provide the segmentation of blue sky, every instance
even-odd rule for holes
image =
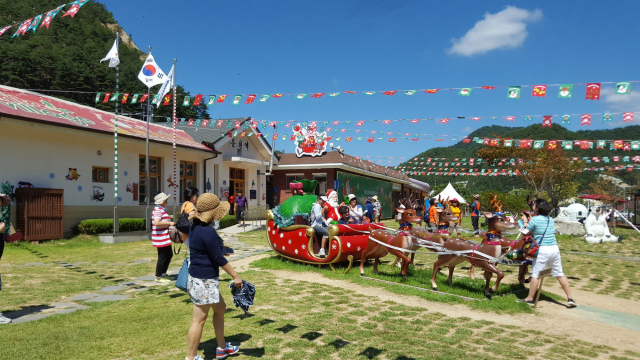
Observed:
[[[181,3],[165,0],[148,1],[117,1],[106,2],[108,9],[141,50],[151,46],[156,61],[165,72],[169,71],[174,58],[178,59],[178,82],[193,93],[210,94],[257,94],[403,90],[429,88],[577,83],[639,80],[640,26],[635,17],[640,13],[640,2],[630,0],[610,1],[538,1],[534,2],[462,1],[451,2],[354,0],[350,1],[194,1]],[[474,89],[470,97],[457,96],[457,91],[442,91],[435,95],[420,93],[410,97],[400,93],[393,96],[354,94],[298,100],[291,96],[245,105],[231,105],[230,101],[208,107],[212,118],[245,117],[277,121],[352,121],[351,130],[357,120],[469,116],[553,115],[632,111],[640,111],[640,83],[633,83],[631,95],[614,95],[612,85],[604,85],[601,101],[585,100],[585,86],[575,86],[573,99],[557,99],[557,87],[548,87],[547,98],[531,98],[531,88],[523,88],[520,100],[507,99],[507,89],[484,90]],[[399,122],[388,125],[367,122],[361,129],[462,136],[484,125],[524,126],[532,124],[519,119],[511,123],[502,119],[477,121],[452,119],[447,125],[434,120],[417,123]],[[454,142],[399,140],[395,143],[379,140],[370,145],[364,141],[339,142],[348,154],[364,156],[410,156],[435,146],[447,146]],[[612,123],[602,124],[600,115],[594,115],[590,129],[623,126],[620,114]],[[279,140],[275,148],[293,152],[293,142]],[[574,117],[569,129],[580,130],[579,120]],[[348,131],[341,136],[368,136]],[[279,129],[279,134],[290,134],[291,130]],[[541,116],[533,120],[541,124]]]

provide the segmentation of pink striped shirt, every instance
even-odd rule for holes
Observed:
[[[158,227],[154,224],[152,227],[152,243],[154,247],[165,247],[171,245],[171,240],[169,234],[169,227]],[[167,222],[171,221],[170,217],[166,211],[162,206],[156,206],[153,211],[152,220],[159,219],[160,221]]]

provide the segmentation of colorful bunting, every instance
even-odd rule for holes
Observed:
[[[375,91],[368,91],[364,93],[367,95],[373,95],[377,92]]]
[[[311,97],[316,98],[320,98],[326,93],[315,93],[311,95]]]
[[[472,88],[461,88],[458,95],[465,96],[469,97],[472,91]]]
[[[552,127],[552,115],[545,115],[544,117],[543,115],[543,120],[542,127]]]
[[[139,102],[142,103],[146,101],[148,99],[149,95],[150,94],[142,94],[144,95],[140,98]]]
[[[561,84],[559,88],[558,98],[571,98],[572,96],[573,88],[573,84]]]
[[[208,105],[213,105],[215,103],[216,99],[216,95],[209,95],[208,102],[207,106]]]
[[[623,114],[623,123],[626,122],[634,122],[634,113],[632,112],[626,112],[624,113]]]
[[[235,94],[234,99],[232,103],[234,105],[239,105],[243,96],[241,95],[236,95]]]
[[[581,117],[581,126],[587,125],[590,126],[591,124],[591,114],[582,114]]]
[[[523,120],[528,121],[533,121],[533,116],[529,115],[530,116],[525,116]]]
[[[597,100],[601,99],[600,98],[600,94],[601,84],[599,83],[587,83],[586,99]]]
[[[416,90],[409,90],[405,92],[405,95],[413,95],[418,91]]]
[[[604,113],[602,117],[602,121],[605,122],[609,121],[610,123],[613,119],[613,115],[610,113]]]
[[[98,103],[100,99],[101,95],[101,93],[97,93],[95,100],[95,103]]]
[[[495,86],[481,86],[481,89],[486,89],[491,90],[495,89]]]
[[[533,87],[532,96],[535,97],[545,97],[546,95],[547,85],[536,85]]]
[[[256,95],[250,94],[252,95],[248,95],[246,100],[245,103],[246,104],[252,104],[254,101],[256,97]]]
[[[623,94],[627,95],[630,94],[630,82],[617,82],[615,86],[615,93],[618,94]]]
[[[20,35],[25,35],[25,34],[31,23],[33,19],[34,18],[30,18],[30,19],[24,21],[20,26],[18,30],[11,38],[13,38]]]
[[[10,25],[3,28],[0,28],[0,36],[1,36],[8,30],[13,26]]]
[[[384,90],[383,95],[387,95],[391,96],[396,94],[398,92],[395,90],[391,91],[385,91]]]
[[[129,93],[125,93],[124,95],[123,93],[123,97],[121,103],[125,104],[127,102],[129,95]]]
[[[449,122],[449,118],[443,118],[441,119],[440,119],[439,123],[445,123],[445,124]]]
[[[217,100],[216,102],[219,103],[223,103],[228,95],[220,95]]]
[[[136,104],[138,101],[139,94],[134,94],[132,99],[130,103],[132,104]]]
[[[299,94],[295,97],[298,99],[302,99],[308,94]]]
[[[190,96],[185,96],[183,103],[183,106],[189,106],[191,101]]]
[[[75,0],[74,2],[70,3],[72,6],[62,17],[70,16],[73,18],[77,13],[81,7],[89,1],[90,0]]]
[[[427,89],[426,88],[425,93],[433,94],[436,94],[439,90],[440,89]]]
[[[43,17],[43,14],[39,14],[41,15],[36,16],[32,22],[27,30],[28,31],[32,30],[34,34],[36,32],[38,24],[39,24]]]
[[[199,94],[198,95],[197,94],[193,103],[193,106],[199,106],[201,104],[203,97],[203,95]]]
[[[51,23],[51,22],[55,17],[58,13],[59,11],[65,7],[65,5],[61,5],[56,8],[45,13],[45,15],[40,27],[45,26],[48,30]]]
[[[508,98],[513,99],[519,99],[520,97],[521,90],[521,86],[509,86],[508,91]]]
[[[505,119],[505,121],[513,121],[515,120],[515,116],[506,116]]]
[[[262,102],[266,102],[270,96],[271,95],[266,94],[264,95],[262,95],[259,101]]]

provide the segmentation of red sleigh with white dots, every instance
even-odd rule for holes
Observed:
[[[370,229],[383,229],[383,224],[365,224],[331,225],[328,229],[329,234],[328,243],[328,251],[325,258],[320,258],[316,254],[319,250],[319,245],[315,239],[315,230],[310,226],[302,224],[279,228],[275,224],[272,211],[267,212],[267,225],[266,230],[271,248],[280,256],[295,261],[308,264],[327,265],[333,270],[333,263],[350,262],[344,273],[348,273],[351,268],[354,260],[360,260],[362,253],[368,242]]]

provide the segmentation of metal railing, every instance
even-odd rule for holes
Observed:
[[[262,222],[264,219],[266,227],[266,214],[269,209],[269,205],[256,206],[252,207],[248,210],[244,211],[241,215],[245,225],[247,220],[252,221],[259,220],[258,228],[262,226]],[[242,229],[247,232],[246,226]],[[253,229],[253,222],[250,227]]]

